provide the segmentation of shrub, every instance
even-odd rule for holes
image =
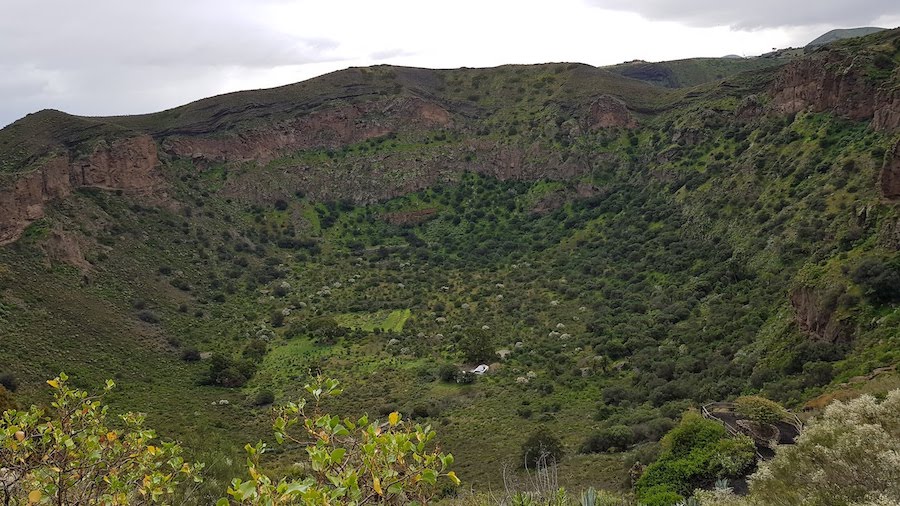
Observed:
[[[264,357],[267,351],[267,346],[265,341],[261,339],[253,339],[246,346],[242,353],[243,357],[252,360],[259,361]]]
[[[459,342],[459,347],[467,361],[473,363],[490,363],[495,357],[495,353],[491,341],[491,336],[485,331],[481,329],[473,329],[466,334]]]
[[[310,321],[306,325],[306,333],[318,343],[328,345],[336,343],[338,339],[347,335],[347,329],[341,327],[335,319],[327,316],[321,316]]]
[[[644,506],[674,506],[685,498],[675,491],[670,485],[662,485],[656,485],[646,490],[641,496],[641,504]]]
[[[5,386],[0,385],[0,415],[2,415],[5,411],[18,408],[17,404],[12,393],[4,387]]]
[[[0,374],[0,386],[2,386],[7,390],[11,392],[15,392],[18,387],[18,381],[12,373],[5,372]]]
[[[890,262],[877,258],[870,258],[863,261],[852,272],[852,280],[863,287],[866,295],[876,302],[881,303],[890,303],[900,301],[900,256]]]
[[[452,382],[456,381],[456,377],[459,370],[455,365],[451,364],[442,364],[438,370],[438,376],[441,381],[446,382]]]
[[[690,495],[694,489],[710,485],[718,478],[740,476],[751,467],[755,459],[755,445],[749,437],[743,436],[730,439],[724,427],[716,422],[705,419],[695,412],[688,412],[683,417],[680,423],[661,440],[662,450],[658,459],[647,468],[635,485],[640,500],[652,504],[645,496],[672,492],[685,496]]]
[[[838,401],[829,406],[821,418],[809,425],[794,445],[779,446],[773,459],[763,465],[750,479],[751,498],[754,504],[860,504],[868,498],[883,497],[893,499],[883,504],[893,504],[900,495],[900,461],[897,457],[900,451],[900,390],[893,390],[880,404],[872,396],[866,395],[846,403]]]
[[[735,399],[736,408],[737,412],[742,415],[755,422],[762,424],[773,424],[786,418],[788,413],[780,404],[760,396],[743,396]]]
[[[21,477],[4,483],[0,496],[4,504],[144,504],[151,501],[173,504],[183,502],[177,496],[182,482],[200,480],[198,473],[203,466],[186,462],[181,455],[184,450],[177,444],[158,440],[154,431],[144,427],[144,415],[130,413],[123,415],[113,425],[107,422],[107,407],[102,404],[101,397],[70,388],[65,373],[47,382],[53,389],[53,408],[49,412],[37,407],[8,413],[0,421],[0,460],[3,464],[5,477]],[[107,381],[105,393],[114,387],[113,381]]]
[[[208,375],[206,379],[207,384],[215,385],[232,388],[240,387],[244,385],[255,372],[255,364],[249,360],[236,360],[221,354],[217,353],[210,358],[210,366]]]
[[[390,412],[386,423],[372,422],[365,416],[356,421],[320,412],[320,401],[340,393],[337,381],[317,377],[315,383],[304,388],[312,397],[312,403],[302,399],[298,402],[276,409],[275,438],[280,444],[286,441],[305,447],[312,472],[301,478],[273,479],[259,467],[260,456],[266,448],[266,444],[246,445],[249,480],[233,479],[227,492],[231,499],[220,499],[217,505],[240,504],[249,505],[296,504],[322,505],[329,504],[363,504],[370,501],[380,504],[427,504],[442,488],[444,481],[459,486],[459,480],[450,468],[454,457],[432,448],[435,435],[430,426],[414,425],[404,422],[399,412]]]
[[[634,440],[634,433],[632,429],[623,425],[615,425],[604,429],[588,438],[582,446],[581,453],[594,453],[612,451],[621,451],[626,449]]]
[[[270,316],[270,319],[272,326],[277,328],[283,326],[285,317],[281,310],[273,310]]]
[[[275,393],[268,389],[263,389],[256,393],[253,401],[254,405],[259,406],[263,406],[272,404],[275,400]]]
[[[139,319],[147,323],[154,324],[159,323],[160,319],[158,317],[154,312],[150,310],[145,309],[138,312],[137,315]]]
[[[192,347],[187,347],[189,348],[184,349],[181,356],[182,360],[189,362],[195,362],[201,360],[201,354],[197,349]]]
[[[563,447],[559,438],[549,433],[545,427],[541,427],[530,436],[523,444],[521,448],[521,462],[525,468],[534,469],[538,467],[539,460],[545,459],[548,463],[553,462],[559,462],[564,455]]]

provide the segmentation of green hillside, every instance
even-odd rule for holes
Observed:
[[[604,70],[574,63],[440,71],[387,66],[355,68],[285,87],[218,96],[163,112],[134,117],[82,118],[44,110],[0,130],[0,204],[12,209],[24,198],[16,183],[56,153],[77,164],[116,140],[147,134],[158,148],[160,184],[147,191],[88,184],[41,202],[45,216],[30,221],[20,238],[0,248],[0,372],[16,379],[15,397],[20,403],[46,402],[45,381],[65,370],[76,386],[95,389],[110,377],[120,386],[107,398],[115,410],[141,410],[160,432],[183,442],[191,457],[209,463],[198,503],[220,498],[230,478],[244,473],[243,444],[272,438],[269,401],[294,401],[318,371],[342,381],[344,394],[326,403],[335,412],[383,417],[395,411],[434,426],[462,481],[480,491],[502,489],[505,463],[518,468],[522,444],[536,431],[561,440],[560,484],[576,491],[589,485],[626,491],[634,462],[649,463],[660,454],[659,441],[692,406],[758,393],[799,411],[807,401],[900,360],[900,207],[881,182],[897,151],[897,130],[874,126],[873,116],[897,88],[900,32],[889,30],[806,57],[830,59],[860,91],[838,101],[816,100],[794,113],[779,87],[806,86],[778,60],[695,60],[662,64],[669,77],[641,82],[626,65]],[[267,467],[288,474],[306,450],[290,444],[265,455]],[[467,372],[482,364],[490,366],[483,376]],[[863,104],[849,112],[841,107],[853,99]]]
[[[723,80],[736,74],[781,65],[787,62],[787,59],[776,57],[723,57],[721,58],[696,58],[663,62],[655,62],[635,61],[604,67],[609,71],[620,75],[655,85],[670,88],[690,87]]]

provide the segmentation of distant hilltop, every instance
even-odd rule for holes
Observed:
[[[811,41],[806,47],[815,47],[824,45],[838,40],[864,36],[886,30],[885,28],[877,27],[857,27],[859,28],[839,29],[831,30]]]

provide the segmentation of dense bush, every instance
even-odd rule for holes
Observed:
[[[208,375],[205,381],[208,384],[234,388],[243,386],[255,373],[256,366],[251,360],[241,360],[233,359],[222,354],[216,353],[211,357]]]
[[[0,386],[2,386],[6,389],[11,392],[15,392],[18,387],[18,382],[15,376],[11,373],[7,372],[2,372],[4,373],[0,373]]]
[[[12,393],[8,390],[2,385],[0,385],[0,416],[7,410],[13,409],[17,409],[18,406]]]
[[[459,348],[462,352],[465,360],[471,363],[489,363],[496,358],[490,334],[486,331],[482,329],[471,329],[466,334],[459,342]]]
[[[592,453],[612,451],[624,451],[633,442],[635,434],[631,428],[623,425],[615,425],[610,427],[605,428],[591,436],[585,441],[581,448],[581,453]]]
[[[536,469],[539,463],[542,459],[549,464],[553,462],[559,462],[564,455],[564,450],[561,442],[558,437],[550,433],[547,428],[543,427],[538,429],[522,444],[520,456],[520,461],[523,466],[529,469]]]
[[[334,318],[325,316],[321,316],[309,321],[305,326],[305,333],[319,344],[328,345],[335,344],[339,338],[347,335],[347,329],[340,326]]]
[[[285,317],[282,311],[277,309],[272,311],[270,317],[270,321],[273,327],[278,328],[283,326]]]
[[[253,400],[253,404],[257,406],[263,406],[272,404],[275,400],[275,396],[274,392],[268,389],[262,389],[256,393]]]
[[[852,273],[852,279],[863,287],[867,296],[880,303],[891,303],[900,301],[900,256],[890,261],[879,258],[869,258],[861,262]]]
[[[147,323],[154,324],[159,323],[160,319],[152,310],[145,309],[138,312],[137,315],[139,319]]]
[[[441,381],[446,382],[455,382],[459,371],[458,367],[452,364],[442,364],[438,370],[438,376]]]
[[[670,493],[688,496],[697,488],[711,485],[716,479],[740,476],[752,466],[755,460],[755,446],[752,440],[745,436],[731,438],[723,426],[716,422],[705,419],[695,412],[688,412],[683,417],[680,423],[661,439],[662,450],[657,460],[648,466],[636,484],[636,489],[641,500],[646,502],[649,496],[663,495]]]
[[[773,424],[786,418],[788,413],[780,404],[760,396],[744,396],[736,398],[735,403],[737,412],[755,422],[762,424]]]
[[[195,362],[201,360],[201,354],[197,349],[192,347],[188,347],[183,350],[181,357],[183,361],[190,362]]]
[[[243,350],[242,355],[245,358],[259,362],[265,355],[267,351],[267,343],[262,339],[252,339]]]

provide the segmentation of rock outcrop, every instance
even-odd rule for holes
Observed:
[[[881,91],[876,98],[876,102],[879,106],[875,110],[872,122],[873,128],[878,131],[894,132],[900,129],[900,90],[894,90],[890,91]]]
[[[158,170],[159,163],[156,146],[152,138],[146,135],[120,139],[108,143],[104,141],[98,142],[89,156],[75,157],[70,153],[53,156],[34,170],[18,178],[8,185],[0,189],[0,246],[16,240],[30,223],[44,216],[45,204],[56,199],[64,198],[80,187],[91,187],[110,190],[121,190],[131,193],[152,192],[163,185],[163,179]]]
[[[886,158],[880,174],[881,186],[881,190],[884,197],[890,199],[900,199],[900,141],[898,141]]]
[[[832,343],[849,341],[852,337],[846,325],[836,317],[834,305],[827,303],[814,287],[803,286],[794,290],[791,294],[790,301],[795,313],[795,319],[800,329],[814,339]]]
[[[886,87],[882,88],[866,75],[867,61],[863,58],[851,58],[834,51],[826,51],[815,57],[799,59],[785,66],[779,73],[770,89],[772,100],[771,106],[775,111],[786,114],[792,114],[807,110],[818,112],[829,111],[843,118],[857,121],[872,120],[872,127],[879,131],[894,131],[900,128],[900,94]]]
[[[591,103],[587,120],[587,128],[593,130],[618,127],[631,128],[636,128],[638,123],[623,101],[609,95],[603,95],[595,100]]]
[[[176,156],[215,162],[231,162],[254,161],[261,164],[266,164],[286,152],[314,148],[336,148],[389,134],[404,129],[425,129],[451,126],[452,120],[449,112],[435,103],[417,97],[401,97],[334,108],[314,113],[275,125],[256,128],[238,133],[212,137],[176,136],[165,139],[162,145],[165,151]]]
[[[860,120],[870,119],[875,112],[874,96],[876,91],[871,83],[861,76],[852,61],[848,61],[838,53],[828,52],[820,57],[800,59],[785,66],[777,77],[772,87],[773,106],[777,111],[788,114],[797,113],[807,109],[819,112],[827,110],[847,119]]]

